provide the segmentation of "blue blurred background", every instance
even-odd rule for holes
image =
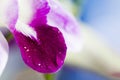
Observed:
[[[81,28],[81,38],[83,41],[83,47],[79,53],[67,53],[67,57],[65,63],[63,67],[60,71],[55,74],[55,79],[58,80],[120,80],[120,0],[59,0],[64,8],[70,12],[75,16],[79,23]],[[10,46],[10,54],[8,63],[1,77],[0,76],[0,80],[44,80],[44,78],[43,74],[38,73],[30,69],[23,63],[17,46],[13,39],[9,44]]]

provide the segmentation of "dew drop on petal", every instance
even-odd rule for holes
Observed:
[[[22,56],[23,59],[25,63],[33,69],[39,72],[46,73],[51,73],[55,72],[61,68],[64,62],[66,54],[66,50],[67,50],[65,42],[62,34],[58,29],[59,28],[49,26],[47,25],[42,25],[44,26],[34,27],[34,28],[37,34],[37,40],[35,39],[31,39],[30,37],[26,36],[23,34],[15,30],[14,33],[14,35],[18,44],[19,45]]]

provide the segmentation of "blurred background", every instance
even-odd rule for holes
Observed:
[[[67,53],[67,59],[66,57],[65,63],[63,67],[60,71],[55,74],[50,74],[46,76],[43,75],[32,70],[24,64],[20,54],[19,49],[14,40],[15,39],[11,39],[9,43],[10,49],[9,59],[6,67],[1,77],[0,76],[0,80],[45,80],[44,77],[49,78],[46,80],[120,80],[120,21],[120,0],[59,0],[64,8],[68,11],[74,15],[78,22],[81,29],[81,38],[83,42],[82,48],[80,52],[78,53]]]

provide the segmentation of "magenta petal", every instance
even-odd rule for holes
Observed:
[[[36,32],[37,36],[37,40],[33,38],[32,40],[30,37],[27,37],[21,33],[17,31],[14,31],[15,37],[18,44],[20,48],[22,55],[22,57],[25,63],[33,69],[39,72],[46,73],[50,73],[55,72],[63,65],[66,54],[66,45],[62,34],[56,27],[52,27],[47,25],[43,25],[43,26],[36,27],[34,28]]]
[[[47,16],[47,21],[48,19],[47,24],[54,26],[57,26],[63,34],[63,36],[64,36],[68,51],[68,53],[78,53],[80,52],[82,47],[81,32],[79,23],[77,21],[73,16],[73,15],[68,12],[66,12],[68,11],[64,9],[66,8],[63,8],[61,4],[56,0],[48,0],[50,8],[50,10]]]
[[[30,23],[30,26],[35,26],[45,24],[47,23],[47,16],[46,16],[48,13],[50,9],[49,5],[48,4],[47,0],[32,0],[33,5],[32,3],[33,11],[33,15],[32,19]]]
[[[78,35],[80,33],[79,26],[78,22],[77,21],[73,16],[73,15],[68,12],[68,11],[63,8],[65,7],[61,7],[63,6],[56,0],[48,0],[50,8],[49,14],[47,16],[49,25],[50,23],[51,25],[51,21],[54,25],[58,25],[58,27],[62,29],[68,33],[68,34],[71,33],[75,35]]]

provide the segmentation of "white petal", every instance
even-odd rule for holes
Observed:
[[[2,34],[0,31],[0,77],[4,69],[8,59],[8,54],[9,50],[7,41],[6,40]]]
[[[8,27],[8,25],[11,29],[16,21],[18,14],[18,7],[17,0],[0,0],[0,27]]]
[[[19,12],[19,17],[18,15],[19,20],[25,23],[29,23],[29,21],[30,21],[33,14],[33,10],[31,4],[32,6],[32,0],[18,0]]]
[[[77,21],[71,13],[66,10],[62,6],[58,1],[54,0],[48,0],[50,7],[50,11],[47,16],[48,24],[59,28],[61,32],[62,32],[65,39],[66,45],[67,43],[68,54],[69,52],[72,53],[76,53],[80,52],[82,47],[82,43],[81,32],[79,23]]]
[[[31,38],[34,37],[36,39],[37,39],[37,35],[34,29],[28,25],[24,23],[23,22],[18,20],[15,26],[15,27],[18,32],[20,32],[25,35]]]

